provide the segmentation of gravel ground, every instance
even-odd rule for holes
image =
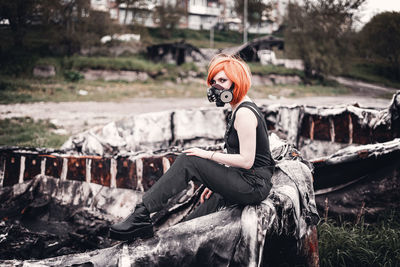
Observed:
[[[103,125],[109,122],[121,119],[130,115],[151,112],[155,112],[167,110],[203,107],[215,107],[215,105],[207,101],[207,99],[191,98],[144,98],[140,99],[136,98],[120,102],[64,102],[58,103],[46,102],[23,104],[0,105],[0,119],[29,116],[36,120],[41,119],[48,119],[60,128],[56,131],[61,134],[72,134],[77,133],[98,125]],[[321,106],[348,104],[358,103],[362,107],[386,108],[390,104],[390,100],[370,97],[350,96],[338,96],[334,97],[318,97],[296,98],[283,98],[257,99],[256,104],[282,104],[286,105],[299,104]]]

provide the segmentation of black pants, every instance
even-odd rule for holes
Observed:
[[[263,168],[246,170],[241,168],[227,167],[211,160],[205,159],[195,156],[189,156],[183,153],[181,153],[169,169],[143,196],[143,203],[150,212],[155,212],[161,210],[166,204],[170,198],[186,188],[190,180],[196,181],[200,182],[213,191],[212,196],[196,209],[190,218],[201,216],[217,210],[220,206],[228,204],[237,204],[242,205],[257,204],[267,197],[271,187],[270,179],[271,181],[272,172],[270,168]]]

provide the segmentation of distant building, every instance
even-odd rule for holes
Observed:
[[[119,16],[119,8],[116,2],[116,0],[90,0],[91,8],[94,10],[106,12],[109,12],[111,19],[113,19],[118,20]]]
[[[185,13],[181,20],[180,27],[198,30],[203,29],[208,30],[212,27],[223,27],[230,30],[243,31],[243,18],[239,17],[235,10],[235,0],[149,0],[135,1],[130,7],[125,3],[117,5],[116,0],[90,0],[92,9],[109,12],[111,18],[116,20],[121,24],[126,24],[137,23],[149,27],[157,27],[157,20],[154,16],[155,7],[164,3],[169,3],[173,5],[177,4],[185,10]],[[269,34],[278,29],[281,24],[289,2],[291,0],[263,0],[267,3],[272,3],[273,7],[272,11],[268,14],[263,15],[262,22],[258,25],[252,25],[248,27],[248,32],[252,33]]]

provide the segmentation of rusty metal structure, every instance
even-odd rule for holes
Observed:
[[[155,238],[125,244],[109,240],[103,231],[117,216],[126,215],[135,203],[139,202],[142,192],[147,190],[155,181],[152,177],[158,176],[167,170],[175,154],[167,153],[149,156],[139,155],[135,158],[110,158],[100,161],[94,157],[66,158],[56,152],[36,154],[28,151],[8,150],[13,156],[10,161],[21,165],[19,179],[32,175],[23,166],[40,165],[40,174],[11,186],[5,186],[0,191],[0,196],[4,201],[0,206],[0,215],[4,221],[0,251],[12,251],[19,260],[7,259],[1,263],[13,265],[32,264],[49,266],[58,265],[64,266],[88,264],[96,266],[119,266],[123,262],[138,264],[161,266],[187,266],[195,264],[254,266],[270,266],[281,260],[277,255],[288,254],[291,262],[311,266],[318,266],[318,249],[315,225],[318,219],[313,193],[311,171],[302,161],[297,152],[285,143],[281,142],[275,144],[274,155],[278,161],[278,168],[272,181],[274,185],[269,197],[258,206],[250,207],[231,207],[210,215],[184,222],[185,216],[193,209],[198,201],[203,188],[192,184],[181,194],[171,199],[167,208],[152,216],[158,231]],[[49,225],[66,224],[57,220],[57,216],[66,218],[76,226],[64,227],[71,232],[57,230],[58,238],[52,234],[40,234],[25,230],[26,224],[35,229],[42,229]],[[63,255],[63,247],[78,240],[78,244],[66,251],[74,253],[85,251],[90,248],[99,250],[88,253],[75,254],[40,260],[32,260],[31,257],[38,258]],[[110,172],[88,182],[73,178],[97,176],[99,169]],[[272,244],[275,239],[287,242],[280,249],[264,249]],[[123,189],[128,183],[133,190]],[[26,223],[11,223],[16,219]],[[129,175],[128,180],[123,178],[123,173]],[[53,209],[62,211],[55,215]],[[134,160],[135,164],[128,164],[129,160]],[[7,169],[3,177],[9,177]],[[60,172],[51,172],[58,167]],[[48,174],[55,174],[60,176],[52,177]],[[30,255],[27,251],[34,251]]]
[[[400,151],[400,91],[394,95],[388,108],[380,110],[355,106],[323,107],[270,105],[261,107],[271,132],[271,149],[276,160],[283,162],[280,169],[276,174],[276,193],[259,206],[241,211],[234,209],[225,210],[194,222],[182,222],[186,214],[196,205],[202,188],[193,185],[175,199],[167,209],[153,217],[158,223],[159,235],[154,239],[127,244],[113,243],[104,234],[104,229],[118,217],[125,216],[140,198],[142,193],[152,186],[173,162],[179,152],[187,146],[199,145],[208,149],[221,150],[223,131],[212,124],[208,127],[185,127],[188,121],[216,121],[215,125],[223,124],[229,116],[228,110],[185,110],[146,114],[129,118],[72,137],[61,150],[49,150],[34,148],[0,147],[0,198],[3,204],[0,209],[1,220],[0,231],[0,251],[7,242],[7,235],[18,226],[9,225],[8,218],[26,216],[37,212],[51,218],[50,199],[76,208],[68,218],[74,221],[82,221],[83,217],[94,219],[100,226],[93,233],[101,237],[96,242],[75,231],[70,238],[84,240],[84,248],[101,249],[91,253],[75,254],[71,256],[32,261],[33,264],[54,265],[56,261],[63,265],[81,265],[87,263],[101,267],[108,255],[116,256],[111,265],[119,265],[124,261],[133,263],[144,262],[162,265],[172,249],[178,252],[177,263],[185,264],[183,249],[171,240],[178,235],[178,243],[184,247],[185,240],[191,240],[184,229],[190,229],[195,236],[207,235],[209,243],[199,243],[193,250],[187,251],[187,258],[195,262],[202,248],[211,245],[215,248],[217,240],[221,241],[221,234],[247,241],[240,245],[233,240],[225,239],[230,245],[237,244],[230,251],[239,250],[243,252],[223,259],[235,265],[273,266],[277,257],[296,253],[295,263],[318,267],[318,250],[315,223],[306,218],[316,205],[320,213],[351,218],[365,215],[372,218],[389,206],[397,208],[398,191],[400,167],[399,157]],[[55,240],[53,236],[38,236],[30,232],[32,237],[31,247],[40,244],[51,251],[49,244],[66,244]],[[280,190],[289,184],[304,197],[283,197]],[[36,255],[29,255],[25,257],[21,254],[18,260],[7,260],[3,263],[22,265],[26,259],[44,257]],[[246,219],[255,222],[250,226],[264,231],[243,235]],[[200,227],[197,233],[193,228],[210,223],[217,226],[208,232]],[[277,243],[290,250],[266,253]],[[316,203],[305,203],[306,195],[315,193]],[[296,214],[305,220],[301,225],[294,219]],[[164,243],[169,245],[156,251],[153,247]],[[63,255],[61,250],[54,250],[52,256]],[[297,212],[294,203],[300,203],[301,210]],[[243,257],[255,261],[242,263]],[[314,165],[307,165],[300,155]],[[306,172],[313,168],[313,178]],[[226,232],[222,232],[218,225],[226,227]],[[94,226],[87,222],[86,229]],[[278,136],[289,141],[283,143]],[[25,200],[25,206],[21,204],[19,200]],[[71,253],[83,252],[75,249]],[[253,236],[265,237],[259,240]],[[296,173],[304,174],[296,178]],[[210,259],[209,263],[218,264]],[[150,128],[154,133],[146,132]],[[297,172],[290,171],[297,168]]]

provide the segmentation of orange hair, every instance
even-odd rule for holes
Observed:
[[[224,54],[218,54],[209,62],[208,70],[207,85],[211,87],[211,81],[217,73],[223,70],[227,76],[235,85],[233,91],[233,99],[231,102],[232,104],[236,104],[241,101],[248,91],[251,85],[251,73],[249,68],[247,64],[243,60],[238,57],[233,56]]]

